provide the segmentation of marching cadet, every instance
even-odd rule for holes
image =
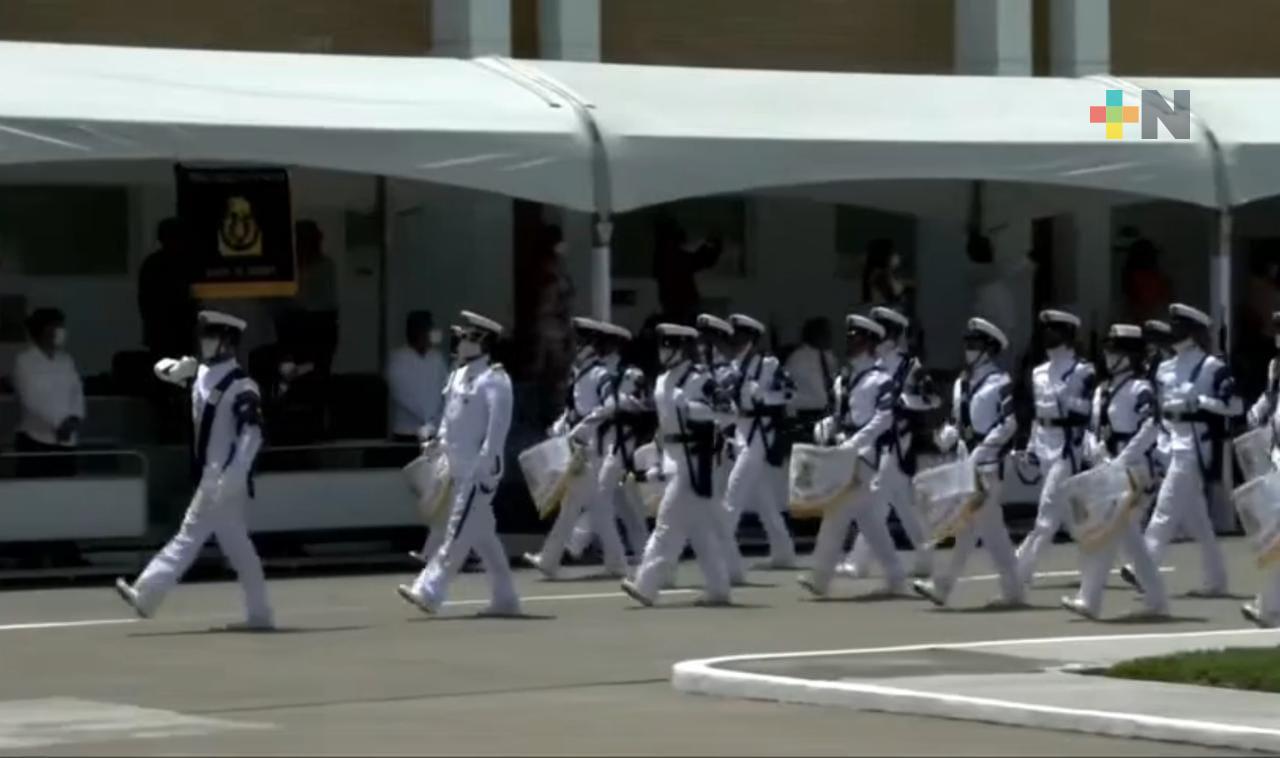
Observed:
[[[1017,551],[1019,576],[1024,583],[1030,583],[1040,556],[1052,543],[1062,523],[1064,504],[1060,488],[1066,479],[1083,470],[1082,447],[1090,416],[1093,391],[1096,383],[1095,371],[1092,365],[1078,357],[1074,344],[1081,322],[1074,314],[1050,309],[1039,314],[1047,360],[1033,369],[1033,386],[1035,414],[1030,443],[1032,456],[1039,462],[1043,482],[1035,525],[1025,538]]]
[[[647,475],[666,479],[667,483],[654,528],[636,577],[622,582],[622,590],[642,605],[652,606],[660,584],[667,580],[686,543],[691,542],[705,581],[705,593],[699,602],[705,605],[727,605],[730,601],[730,582],[720,545],[723,523],[714,505],[713,464],[716,429],[732,409],[708,369],[696,362],[699,331],[687,326],[665,323],[658,325],[659,362],[665,371],[658,377],[653,394],[660,428],[656,440],[662,451],[661,471],[650,471]]]
[[[709,370],[713,378],[722,390],[730,390],[737,382],[736,364],[730,359],[733,328],[727,321],[711,314],[703,313],[697,317],[696,323],[700,336],[703,363]],[[726,492],[728,480],[734,464],[736,450],[734,446],[735,434],[733,417],[729,417],[717,430],[715,465],[715,498],[722,499]]]
[[[1129,324],[1113,324],[1103,345],[1106,379],[1094,393],[1087,449],[1092,463],[1114,462],[1129,470],[1140,485],[1150,480],[1154,472],[1153,455],[1158,434],[1154,388],[1145,371],[1145,345],[1141,327]],[[1147,548],[1140,527],[1146,493],[1142,493],[1138,506],[1125,516],[1118,534],[1102,548],[1089,552],[1081,550],[1081,584],[1078,594],[1061,598],[1063,608],[1086,618],[1096,619],[1100,613],[1106,582],[1118,548],[1123,545],[1144,590],[1143,600],[1148,616],[1165,616],[1168,612],[1168,598],[1164,582]]]
[[[1161,412],[1170,434],[1170,464],[1157,496],[1155,508],[1145,534],[1147,547],[1158,565],[1180,524],[1188,529],[1201,548],[1204,583],[1196,595],[1221,596],[1227,592],[1228,578],[1225,563],[1209,514],[1209,488],[1219,477],[1222,429],[1227,419],[1241,414],[1242,408],[1229,367],[1220,359],[1206,352],[1212,320],[1206,313],[1181,303],[1170,305],[1170,323],[1174,355],[1158,366],[1156,390]],[[1130,564],[1121,569],[1122,578],[1139,589],[1143,587]]]
[[[794,569],[796,561],[795,547],[782,515],[786,487],[784,423],[792,385],[776,357],[759,347],[766,330],[761,322],[741,313],[728,317],[733,330],[733,364],[735,381],[731,389],[733,402],[737,410],[735,449],[736,455],[728,481],[724,502],[729,540],[726,550],[731,576],[740,577],[744,574],[741,555],[734,537],[743,512],[749,510],[755,512],[767,534],[770,546],[770,566],[779,569]]]
[[[261,392],[239,365],[235,355],[247,323],[226,313],[206,310],[198,313],[199,358],[163,359],[154,366],[159,379],[182,386],[191,383],[193,417],[196,431],[195,457],[200,479],[179,531],[151,561],[133,585],[122,578],[116,580],[116,591],[143,619],[151,616],[194,561],[210,535],[214,536],[241,583],[246,609],[246,621],[231,628],[260,631],[274,628],[273,614],[267,598],[263,571],[245,522],[245,507],[253,495],[252,470],[262,439]]]
[[[916,434],[923,429],[924,415],[940,407],[941,401],[919,360],[906,351],[904,340],[910,321],[905,315],[888,307],[878,306],[871,310],[870,316],[885,329],[885,337],[875,348],[880,369],[892,378],[895,395],[893,428],[888,436],[889,448],[881,457],[879,472],[873,487],[885,500],[896,515],[915,552],[914,576],[928,577],[932,570],[932,551],[928,544],[928,538],[915,507],[911,483],[917,465]],[[839,572],[856,577],[867,575],[871,556],[865,537],[860,533]]]
[[[1008,346],[1008,339],[998,327],[982,318],[970,318],[965,336],[965,368],[953,386],[952,421],[938,432],[937,443],[944,452],[959,447],[972,463],[979,483],[972,518],[955,536],[955,543],[946,566],[931,579],[914,581],[913,587],[917,593],[939,606],[946,605],[957,578],[980,538],[999,574],[1004,604],[1017,607],[1024,602],[1025,584],[1019,580],[1016,556],[1003,519],[1002,490],[1003,466],[1018,426],[1012,405],[1012,383],[1007,373],[998,368],[995,361]]]
[[[880,457],[886,453],[886,434],[892,432],[896,395],[892,377],[880,368],[874,353],[875,346],[885,339],[885,327],[872,319],[856,314],[846,316],[849,362],[835,380],[836,414],[820,423],[817,436],[820,443],[834,444],[856,451],[866,479],[872,480],[880,466]],[[886,579],[885,594],[898,594],[905,590],[906,575],[887,527],[887,499],[875,494],[873,481],[863,481],[852,491],[825,511],[816,540],[811,573],[799,578],[798,583],[816,598],[826,596],[851,523],[856,522],[874,557],[883,567]]]
[[[1152,494],[1157,491],[1168,468],[1171,455],[1171,440],[1168,427],[1159,411],[1160,406],[1159,385],[1157,381],[1157,371],[1163,361],[1173,357],[1172,341],[1172,330],[1167,322],[1155,319],[1144,322],[1142,327],[1144,339],[1146,343],[1146,375],[1156,394],[1156,404],[1157,444],[1153,456],[1155,478],[1152,483]]]
[[[1259,428],[1265,425],[1269,426],[1271,433],[1271,458],[1275,466],[1280,469],[1280,391],[1280,355],[1269,360],[1265,388],[1249,411],[1247,418],[1250,428]],[[1273,628],[1280,625],[1280,569],[1273,567],[1268,568],[1264,580],[1264,588],[1253,600],[1244,604],[1241,608],[1242,615],[1251,622],[1262,628]],[[1272,323],[1277,329],[1275,340],[1277,349],[1280,350],[1280,311],[1272,314]]]
[[[437,434],[444,447],[455,489],[444,541],[411,586],[402,584],[396,588],[401,598],[426,613],[435,614],[447,597],[448,586],[473,550],[477,553],[490,579],[491,601],[484,614],[511,616],[520,614],[520,603],[505,550],[497,534],[491,503],[503,475],[505,445],[512,417],[512,384],[503,366],[491,360],[493,346],[503,332],[500,323],[471,311],[462,311],[457,353],[460,364],[449,379],[443,420]]]
[[[588,318],[579,317],[572,319],[578,348],[567,392],[565,411],[551,428],[552,435],[568,437],[573,448],[585,456],[586,468],[571,484],[560,505],[559,512],[539,554],[525,554],[523,559],[549,579],[557,578],[566,545],[581,514],[587,514],[594,532],[601,542],[606,571],[616,579],[626,576],[625,552],[614,522],[613,497],[598,497],[600,468],[608,447],[609,429],[602,424],[606,416],[598,412],[604,404],[609,386],[615,379],[619,358],[620,341],[631,336],[619,327]]]

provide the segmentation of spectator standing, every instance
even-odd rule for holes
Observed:
[[[836,360],[831,351],[831,323],[825,318],[819,317],[807,320],[802,328],[802,344],[795,348],[785,363],[785,370],[795,383],[796,389],[792,404],[799,422],[819,421],[835,403],[832,395],[833,381],[838,370]]]
[[[1171,286],[1168,278],[1159,268],[1159,251],[1150,240],[1140,237],[1131,243],[1123,274],[1123,289],[1129,309],[1129,320],[1133,323],[1143,323],[1148,320],[1164,318],[1171,299]]]
[[[178,218],[167,218],[158,225],[156,233],[159,248],[145,259],[139,273],[137,300],[143,327],[143,342],[153,356],[183,355],[189,352],[195,326],[196,304],[191,294],[192,274],[185,228]]]
[[[392,438],[397,441],[416,443],[431,436],[439,426],[443,403],[443,392],[448,373],[447,361],[441,351],[442,333],[434,328],[432,314],[428,311],[412,311],[406,319],[406,344],[396,349],[389,358],[386,373],[389,394],[388,423]]]
[[[22,411],[14,447],[21,453],[73,452],[78,443],[78,432],[85,415],[85,402],[82,383],[73,360],[65,350],[66,338],[65,317],[58,309],[42,308],[33,312],[27,320],[26,325],[31,344],[15,360],[12,382]],[[31,475],[64,475],[75,471],[63,461],[37,460],[24,463],[24,471]]]
[[[908,312],[907,304],[908,283],[901,278],[901,257],[890,240],[881,238],[870,241],[862,285],[862,302],[868,307],[883,306],[893,308],[904,313]]]
[[[317,360],[317,369],[324,374],[328,373],[336,350],[338,314],[337,272],[333,261],[323,253],[323,235],[315,221],[303,220],[294,225],[298,267],[298,290],[295,300],[296,307],[305,314],[307,339]]]
[[[720,240],[691,241],[676,220],[664,214],[657,219],[655,235],[655,278],[657,282],[660,308],[666,321],[691,325],[701,309],[701,300],[696,280],[696,274],[715,265],[721,256],[723,246]]]

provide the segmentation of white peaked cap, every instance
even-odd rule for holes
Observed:
[[[1179,303],[1170,305],[1169,311],[1171,318],[1180,318],[1192,321],[1206,327],[1212,326],[1212,320],[1209,315],[1200,310],[1185,304]]]
[[[462,321],[464,325],[486,331],[499,336],[503,333],[503,327],[497,321],[471,311],[463,310],[460,314]]]
[[[871,317],[877,321],[894,323],[905,330],[910,326],[910,319],[905,315],[891,308],[883,306],[878,306],[873,308],[870,312]]]
[[[603,323],[594,319],[586,317],[573,317],[572,322],[574,328],[581,331],[596,332],[603,332]]]
[[[1043,324],[1063,324],[1078,329],[1081,325],[1081,319],[1077,316],[1066,311],[1053,309],[1047,309],[1041,311],[1039,315],[1039,321]]]
[[[619,325],[607,322],[600,322],[600,332],[603,334],[625,340],[631,340],[633,335],[630,330]]]
[[[1108,337],[1116,339],[1141,339],[1143,335],[1142,328],[1138,325],[1123,323],[1116,323],[1111,326],[1108,333]]]
[[[733,314],[729,316],[729,321],[735,330],[742,329],[760,334],[766,333],[766,326],[761,322],[745,314]]]
[[[857,314],[850,314],[846,316],[846,330],[851,332],[856,330],[869,333],[881,339],[885,336],[885,329],[882,325],[870,318]]]
[[[981,334],[994,340],[1000,345],[1001,350],[1007,349],[1008,345],[1008,339],[1004,332],[988,320],[977,317],[969,319],[967,326],[970,332]]]
[[[243,332],[247,327],[247,322],[243,319],[219,311],[209,310],[199,311],[198,320],[202,325],[215,325],[228,327]]]
[[[728,322],[711,314],[704,313],[697,317],[697,325],[699,330],[710,330],[719,332],[728,336],[732,336],[733,328]]]
[[[1143,330],[1149,332],[1153,332],[1167,335],[1171,333],[1171,327],[1167,322],[1155,319],[1151,319],[1144,322],[1142,326]]]
[[[661,323],[656,327],[656,331],[659,336],[667,338],[674,338],[697,339],[699,335],[698,331],[691,327],[685,325],[672,323]]]

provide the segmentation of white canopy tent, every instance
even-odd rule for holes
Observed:
[[[572,108],[551,94],[535,92],[470,61],[442,58],[394,58],[176,50],[0,42],[0,66],[6,85],[0,88],[0,164],[155,159],[297,165],[413,179],[494,192],[581,210],[593,209],[590,144]]]

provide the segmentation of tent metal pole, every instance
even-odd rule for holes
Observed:
[[[613,226],[611,217],[597,214],[595,218],[594,229],[594,242],[591,253],[591,309],[592,317],[606,322],[611,321],[612,302],[611,265],[612,254],[611,245]]]

